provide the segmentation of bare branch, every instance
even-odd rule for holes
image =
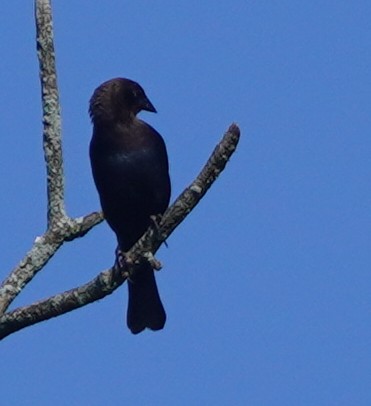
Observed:
[[[167,209],[160,223],[160,227],[163,234],[170,235],[183,220],[187,214],[191,211],[206,193],[218,176],[224,169],[228,161],[235,150],[239,141],[240,135],[240,130],[237,124],[233,123],[224,135],[220,143],[215,148],[206,164],[194,182],[187,188],[186,188],[173,204]]]
[[[68,221],[68,229],[63,229],[63,237],[64,241],[68,242],[78,238],[82,237],[86,234],[95,226],[103,221],[104,217],[102,212],[94,212],[84,216],[73,219],[69,218]]]
[[[61,242],[53,241],[54,240],[45,234],[45,236],[37,237],[32,248],[30,250],[6,279],[5,279],[0,288],[0,314],[4,313],[10,304],[37,272],[45,266],[45,265],[54,254],[61,244]]]
[[[35,7],[37,52],[40,68],[40,76],[42,95],[43,123],[43,141],[44,155],[47,171],[47,195],[48,201],[47,222],[49,230],[62,217],[66,217],[64,202],[64,182],[61,137],[61,122],[59,98],[55,60],[51,7],[50,0],[36,0]]]
[[[65,217],[63,222],[59,222],[59,230],[53,231],[47,231],[44,235],[37,237],[31,249],[3,282],[0,287],[0,315],[3,314],[12,302],[21,291],[46,264],[65,241],[70,241],[83,236],[93,227],[103,221],[103,216],[101,212],[95,212],[86,216],[75,219],[69,219]]]
[[[126,254],[126,264],[125,269],[117,271],[115,267],[101,273],[93,280],[82,286],[57,295],[29,306],[22,307],[3,315],[0,319],[0,340],[14,332],[26,327],[76,309],[100,299],[110,294],[126,280],[127,275],[136,272],[136,264],[144,260],[149,252],[154,254],[160,246],[198,203],[224,168],[237,146],[240,135],[240,130],[236,124],[232,124],[221,141],[214,150],[211,156],[197,178],[176,200],[163,215],[158,228],[150,227],[140,239]]]
[[[224,167],[237,146],[240,134],[238,125],[232,124],[197,178],[178,198],[162,217],[157,227],[150,227],[142,237],[125,255],[126,261],[124,269],[118,269],[117,265],[110,269],[101,273],[93,280],[84,285],[27,306],[5,313],[11,303],[20,292],[47,263],[63,243],[85,235],[89,230],[103,220],[102,212],[96,212],[74,219],[67,216],[64,204],[64,184],[61,139],[61,121],[54,52],[51,9],[50,0],[35,0],[35,14],[37,29],[37,48],[40,66],[40,76],[42,92],[43,122],[43,139],[44,155],[47,168],[47,196],[48,200],[47,231],[36,239],[30,250],[0,286],[0,339],[27,326],[52,318],[93,302],[110,294],[126,280],[127,276],[137,271],[136,264],[151,258],[155,261],[153,254],[157,251],[161,244],[173,231],[202,198]]]
[[[10,304],[21,291],[46,264],[63,243],[85,235],[90,229],[103,220],[103,213],[92,213],[84,217],[73,219],[66,215],[64,204],[64,185],[61,134],[61,121],[54,51],[51,6],[49,0],[35,0],[35,13],[37,37],[37,51],[40,67],[40,77],[42,93],[43,125],[43,142],[44,154],[47,170],[47,205],[48,209],[47,218],[47,230],[44,235],[37,237],[30,250],[0,286],[0,314],[4,314]]]
[[[45,320],[52,318],[73,310],[92,302],[100,299],[111,293],[125,281],[126,277],[123,274],[120,279],[112,280],[113,270],[109,270],[101,273],[92,281],[82,286],[52,297],[48,299],[37,302],[29,306],[19,308],[2,316],[0,320],[0,340],[13,333],[21,329],[39,322]]]

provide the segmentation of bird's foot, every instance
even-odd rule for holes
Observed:
[[[117,247],[115,251],[116,258],[115,262],[115,266],[119,267],[117,268],[121,268],[125,267],[126,263],[125,253],[118,247]]]
[[[115,251],[116,258],[115,261],[113,268],[114,271],[113,276],[114,278],[118,278],[122,276],[123,274],[129,281],[130,279],[130,275],[127,268],[128,260],[128,259],[123,251],[118,247],[117,247]]]

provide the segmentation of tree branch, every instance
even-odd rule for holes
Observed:
[[[86,216],[74,219],[67,216],[64,204],[64,184],[62,150],[60,109],[58,92],[53,39],[53,30],[50,0],[35,0],[35,9],[37,54],[39,59],[42,96],[43,122],[43,138],[44,158],[46,163],[47,173],[47,230],[42,236],[37,237],[32,247],[20,262],[0,286],[0,315],[2,315],[20,292],[47,263],[63,243],[85,235],[93,227],[104,220],[102,213],[92,213]]]
[[[93,227],[103,221],[103,216],[101,212],[95,212],[86,216],[75,219],[65,218],[60,224],[59,230],[53,231],[49,230],[41,236],[36,238],[34,244],[24,257],[3,282],[0,287],[0,316],[4,313],[12,302],[21,291],[46,264],[52,257],[64,242],[73,240],[83,236]]]
[[[99,274],[96,278],[84,285],[30,305],[16,309],[0,317],[0,340],[23,328],[63,314],[98,300],[110,294],[122,284],[130,274],[136,271],[136,264],[146,259],[149,253],[155,253],[160,246],[198,203],[224,168],[237,146],[240,135],[240,130],[236,124],[232,124],[221,141],[216,147],[203,169],[195,180],[176,200],[166,211],[157,227],[150,227],[140,239],[126,254],[126,263],[124,269],[119,269],[115,266],[110,269]]]
[[[40,69],[40,77],[42,96],[43,122],[43,144],[47,173],[47,223],[49,229],[62,218],[66,217],[64,201],[64,183],[61,132],[61,122],[59,98],[56,69],[53,36],[53,31],[51,5],[49,0],[38,0],[35,4],[36,34],[37,52]]]
[[[35,0],[35,13],[37,37],[37,50],[39,59],[43,115],[43,142],[44,154],[47,170],[47,231],[41,236],[36,238],[33,246],[0,286],[0,339],[27,326],[61,315],[109,295],[123,283],[129,275],[136,271],[138,262],[150,259],[164,241],[184,219],[204,195],[223,169],[236,147],[239,140],[240,132],[237,125],[232,124],[197,178],[178,198],[164,214],[156,228],[150,227],[142,237],[125,255],[126,260],[124,269],[118,269],[116,263],[112,268],[101,273],[93,280],[84,285],[41,301],[5,313],[12,302],[21,291],[46,264],[63,243],[85,235],[88,231],[103,220],[102,212],[95,212],[85,216],[73,219],[66,214],[64,202],[64,186],[60,110],[56,74],[50,0]]]

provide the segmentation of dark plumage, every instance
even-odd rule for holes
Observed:
[[[170,195],[170,181],[168,171],[168,160],[165,144],[160,134],[146,123],[135,116],[142,110],[157,112],[139,84],[128,79],[116,78],[101,84],[95,91],[90,101],[90,114],[93,124],[93,134],[90,146],[90,160],[94,179],[100,198],[101,206],[108,224],[116,234],[120,251],[127,252],[151,224],[150,216],[163,213],[168,206]],[[166,315],[159,296],[153,271],[150,265],[146,264],[139,269],[128,283],[129,291],[129,299],[127,317],[127,323],[132,333],[136,334],[147,328],[158,330],[164,327]]]

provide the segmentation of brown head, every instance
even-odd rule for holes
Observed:
[[[131,120],[142,110],[156,112],[156,110],[146,95],[142,87],[137,83],[131,80],[123,78],[116,78],[107,81],[100,85],[94,92],[90,100],[89,113],[94,124],[114,122],[126,122]]]

